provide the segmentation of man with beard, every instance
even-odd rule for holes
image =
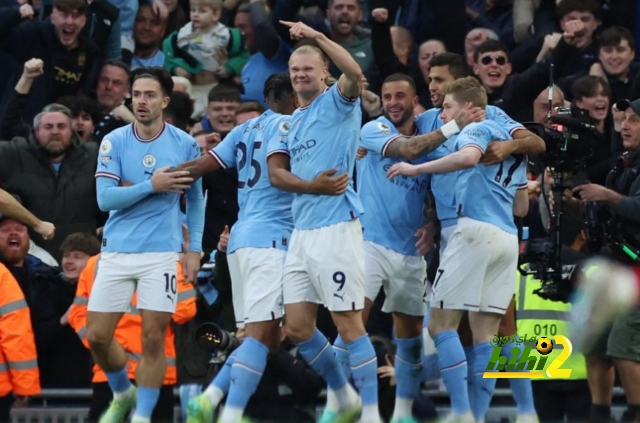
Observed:
[[[26,208],[41,219],[53,223],[56,227],[58,236],[52,240],[44,240],[41,235],[31,232],[32,239],[60,261],[61,257],[59,246],[64,238],[73,232],[94,232],[98,226],[99,212],[95,198],[95,184],[93,176],[95,169],[97,146],[91,142],[81,146],[72,130],[72,116],[68,108],[57,104],[50,104],[34,120],[34,133],[27,138],[17,137],[10,141],[0,142],[0,180],[3,188],[20,196]]]
[[[90,382],[90,356],[79,341],[71,327],[61,325],[60,320],[72,303],[75,292],[63,279],[59,268],[55,268],[47,265],[28,253],[30,241],[26,225],[0,214],[0,260],[12,274],[20,286],[30,311],[37,352],[41,383],[43,387],[52,388],[72,387],[77,388],[88,387]]]
[[[357,187],[365,212],[362,217],[365,263],[365,306],[362,319],[367,320],[370,309],[381,288],[385,289],[386,299],[382,310],[393,315],[398,347],[395,364],[397,382],[396,399],[392,422],[414,423],[412,416],[412,404],[420,386],[422,347],[422,323],[426,310],[425,293],[426,263],[412,239],[424,224],[423,206],[427,198],[430,178],[423,175],[413,178],[398,179],[392,182],[385,177],[386,169],[404,160],[386,157],[385,153],[387,146],[400,136],[410,137],[419,134],[413,118],[413,110],[418,102],[415,84],[410,76],[397,72],[386,78],[382,86],[382,108],[384,116],[366,124],[361,131],[361,145],[369,151],[368,155],[357,164]],[[340,358],[347,353],[346,348],[335,345],[335,354]]]

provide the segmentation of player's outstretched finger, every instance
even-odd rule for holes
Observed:
[[[295,24],[294,22],[284,21],[285,20],[280,20],[279,23],[288,27],[292,28]]]
[[[322,174],[327,176],[331,176],[337,173],[338,172],[338,168],[334,168],[334,169],[327,170],[322,172]]]

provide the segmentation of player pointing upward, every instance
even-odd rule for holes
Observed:
[[[87,336],[95,361],[105,371],[115,399],[101,419],[101,423],[121,423],[135,404],[133,423],[149,422],[163,382],[166,366],[164,351],[164,333],[175,309],[177,297],[177,264],[182,247],[182,235],[179,198],[184,188],[187,195],[187,221],[191,243],[184,262],[188,282],[193,281],[199,269],[202,233],[204,224],[204,209],[201,185],[198,181],[190,189],[187,184],[192,181],[187,172],[167,172],[168,168],[200,156],[199,146],[191,136],[163,122],[162,111],[168,104],[173,85],[171,78],[162,68],[137,68],[131,75],[134,113],[136,121],[107,135],[101,144],[96,175],[98,202],[100,209],[111,212],[104,230],[101,256],[93,290],[88,305]],[[114,331],[123,313],[128,310],[133,294],[136,289],[143,325],[143,354],[136,373],[137,389],[130,382],[125,368],[127,359],[123,348],[114,339]],[[118,186],[120,181],[131,182],[132,186]]]
[[[340,371],[329,342],[315,327],[318,304],[323,303],[330,310],[335,324],[350,353],[350,364],[363,401],[362,422],[379,423],[377,396],[376,355],[365,331],[361,316],[364,300],[364,262],[361,225],[358,218],[362,213],[362,206],[351,181],[345,194],[338,196],[318,196],[297,193],[292,204],[294,228],[285,264],[283,283],[285,310],[287,316],[287,334],[299,347],[299,351],[316,372],[324,377],[331,389],[336,392],[339,403],[338,413],[355,413],[359,407],[359,399]],[[347,51],[318,32],[301,23],[280,22],[290,28],[291,37],[295,39],[310,38],[316,40],[320,48],[305,45],[294,51],[289,62],[290,76],[301,106],[293,115],[287,141],[292,173],[304,180],[310,180],[326,168],[335,168],[352,175],[359,137],[361,118],[359,94],[362,71]],[[328,88],[327,83],[328,74],[322,49],[343,73],[338,82]],[[289,189],[282,179],[283,169],[271,160],[269,164],[272,184],[282,189]],[[325,413],[321,421],[332,421],[337,417],[337,413]]]

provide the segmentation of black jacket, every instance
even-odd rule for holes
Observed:
[[[76,232],[88,232],[95,233],[101,215],[97,205],[94,175],[97,161],[97,146],[94,142],[79,146],[72,142],[72,147],[68,150],[57,174],[48,156],[33,135],[28,139],[17,137],[10,141],[0,142],[0,185],[4,189],[20,196],[25,207],[42,220],[52,222],[56,227],[56,235],[52,241],[44,241],[42,237],[31,231],[31,238],[39,245],[44,248],[60,262],[61,257],[60,245],[67,235]]]
[[[44,74],[35,80],[31,92],[27,109],[24,117],[29,122],[48,104],[54,102],[53,82],[56,77],[62,77],[72,80],[78,79],[78,93],[90,94],[95,89],[102,62],[102,55],[98,47],[89,40],[81,35],[78,48],[70,52],[61,45],[56,37],[54,27],[50,20],[42,21],[22,21],[18,6],[8,8],[4,8],[0,14],[0,49],[14,56],[22,63],[32,58],[41,58],[44,62]],[[55,70],[55,63],[64,58],[72,61],[77,55],[78,68],[83,70],[71,75]],[[15,74],[15,80],[11,82],[9,86],[14,86],[20,76]]]

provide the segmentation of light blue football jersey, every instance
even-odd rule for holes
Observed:
[[[291,209],[293,194],[279,190],[271,186],[269,178],[267,161],[269,154],[287,153],[285,141],[292,117],[278,114],[268,110],[260,116],[250,120],[232,130],[219,145],[209,152],[224,168],[238,167],[238,194],[239,212],[238,219],[231,230],[228,248],[228,253],[244,247],[287,249],[288,243],[293,227],[293,221]]]
[[[450,227],[457,223],[458,214],[454,198],[454,190],[457,178],[455,171],[450,173],[438,174],[432,175],[431,184],[431,189],[435,199],[438,218],[440,220],[442,228]],[[444,124],[440,118],[442,108],[434,108],[424,112],[416,117],[416,124],[420,132],[424,134],[434,131],[442,127]],[[521,124],[513,120],[502,110],[494,106],[486,106],[485,113],[487,118],[496,122],[511,134],[518,129],[525,129]],[[443,157],[455,151],[456,135],[450,138],[438,148],[427,155],[427,161],[435,160]]]
[[[105,136],[99,150],[97,170],[95,176],[130,182],[136,184],[149,180],[157,169],[168,166],[175,167],[183,163],[200,157],[200,149],[195,139],[180,129],[165,123],[162,130],[154,139],[145,140],[139,136],[134,123],[117,129]],[[182,239],[180,195],[172,193],[154,193],[125,209],[111,211],[104,229],[102,247],[103,252],[139,253],[148,252],[182,252]],[[201,189],[201,181],[193,183],[191,189]]]
[[[336,176],[347,172],[350,177],[350,183],[345,194],[336,196],[295,193],[292,207],[295,229],[304,230],[319,228],[354,219],[360,216],[363,212],[361,201],[353,186],[353,172],[360,135],[361,119],[360,98],[349,99],[342,95],[336,82],[332,87],[328,88],[309,105],[296,110],[292,117],[291,127],[287,139],[287,145],[291,160],[291,172],[302,179],[309,181],[315,179],[322,171],[338,168]]]
[[[509,233],[517,235],[517,229],[513,220],[513,203],[517,189],[526,189],[527,185],[526,171],[527,159],[525,155],[512,155],[500,163],[488,166],[479,164],[471,168],[458,171],[455,192],[455,202],[458,214],[480,221],[494,225]],[[456,142],[456,151],[466,148],[478,148],[484,153],[489,143],[495,140],[507,140],[511,139],[509,132],[502,126],[491,120],[468,124],[458,135]]]
[[[399,176],[390,181],[386,176],[388,169],[395,164],[406,160],[385,157],[384,153],[389,144],[401,135],[391,121],[381,116],[377,120],[367,123],[361,130],[361,147],[368,149],[368,154],[357,163],[357,190],[364,208],[364,213],[361,218],[364,239],[405,255],[418,256],[414,235],[418,228],[424,225],[424,206],[431,176],[423,173],[415,177]]]

